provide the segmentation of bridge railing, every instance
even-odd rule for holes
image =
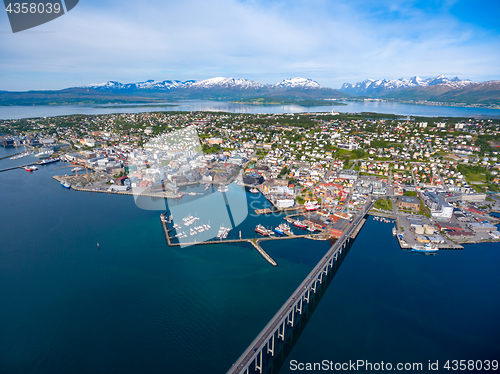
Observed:
[[[289,320],[291,312],[293,318],[298,308],[299,303],[309,302],[312,291],[316,292],[317,286],[317,281],[322,282],[323,273],[328,271],[328,267],[333,267],[333,264],[345,243],[349,241],[350,235],[373,205],[375,200],[369,199],[362,210],[351,223],[348,228],[332,246],[327,253],[306,277],[254,340],[233,365],[226,374],[234,374],[246,372],[253,362],[262,374],[262,352],[273,338],[278,330],[278,340],[280,336],[279,332],[283,323],[285,328]],[[301,303],[300,313],[302,313],[303,305]],[[258,358],[260,354],[260,367],[258,364]],[[274,356],[274,339],[272,353]],[[308,292],[308,299],[304,298]],[[285,335],[283,331],[283,340],[285,339]],[[270,351],[269,348],[266,353]]]

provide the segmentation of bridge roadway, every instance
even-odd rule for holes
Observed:
[[[302,313],[304,302],[310,302],[311,291],[316,292],[318,281],[321,285],[323,278],[323,274],[328,275],[328,268],[332,268],[334,263],[351,237],[352,234],[359,224],[363,222],[363,218],[375,203],[370,198],[362,209],[341,236],[334,244],[313,270],[312,270],[270,321],[244,352],[232,366],[227,374],[249,373],[251,364],[255,362],[255,371],[263,372],[263,351],[267,345],[266,355],[270,353],[273,357],[275,353],[275,336],[277,332],[277,339],[285,340],[285,330],[287,325],[294,326],[294,319],[296,312]]]

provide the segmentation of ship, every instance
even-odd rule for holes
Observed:
[[[28,166],[24,167],[25,171],[30,172],[32,172],[38,169],[36,166],[32,165],[30,166]]]
[[[293,222],[293,225],[299,228],[303,229],[307,228],[307,225],[302,222],[304,221],[297,220]]]
[[[288,235],[288,236],[292,235],[290,228],[290,226],[286,223],[282,223],[277,227],[275,228],[275,232],[281,235]]]
[[[70,183],[66,181],[62,181],[61,184],[62,186],[68,189],[72,188],[71,187],[71,183]]]
[[[397,232],[396,227],[393,227],[392,232],[393,236],[396,236]]]
[[[436,246],[429,243],[426,243],[424,246],[420,245],[413,245],[411,251],[411,252],[415,252],[432,253],[438,252],[439,248]]]
[[[270,230],[268,230],[263,226],[260,224],[258,224],[255,229],[256,232],[261,235],[265,236],[269,236],[270,234]]]
[[[249,190],[250,193],[257,194],[259,193],[259,190],[255,188],[253,188]]]
[[[58,158],[47,158],[49,159],[45,159],[40,162],[39,165],[44,165],[57,162],[61,160]]]
[[[304,204],[304,206],[305,210],[309,211],[313,211],[319,209],[320,207],[316,201],[309,201]]]

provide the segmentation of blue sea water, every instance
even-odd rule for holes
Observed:
[[[358,102],[348,101],[343,105],[305,106],[295,105],[262,105],[240,104],[228,102],[208,100],[181,100],[181,101],[164,105],[153,105],[145,107],[136,107],[124,105],[111,106],[85,105],[62,105],[0,106],[0,119],[15,119],[77,114],[89,115],[94,114],[129,113],[135,113],[165,111],[211,111],[237,113],[293,113],[316,112],[329,112],[334,111],[346,113],[372,112],[377,113],[391,113],[404,116],[457,117],[492,118],[500,118],[500,110],[496,109],[465,107],[433,106],[387,102]]]
[[[222,373],[228,369],[328,249],[328,243],[302,239],[263,243],[263,248],[279,263],[273,268],[249,245],[220,244],[175,248],[167,246],[158,211],[139,210],[132,197],[80,192],[64,189],[50,176],[65,173],[64,164],[57,163],[41,167],[32,174],[20,169],[0,173],[0,204],[2,215],[0,229],[0,373]],[[500,274],[497,270],[500,259],[500,245],[491,243],[467,246],[461,251],[441,251],[435,256],[414,255],[400,249],[391,234],[392,226],[369,219],[361,231],[304,330],[282,366],[280,373],[288,373],[290,360],[309,362],[328,360],[339,362],[361,359],[390,362],[425,362],[438,359],[498,359],[500,350]],[[250,233],[257,222],[266,223],[264,217],[250,217],[241,224],[242,231]],[[266,203],[249,195],[249,212]],[[20,150],[0,147],[0,157]],[[11,166],[14,160],[0,160],[0,169]],[[271,217],[268,225],[279,222],[279,217]]]

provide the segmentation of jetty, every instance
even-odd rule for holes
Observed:
[[[254,212],[259,215],[264,214],[268,214],[272,213],[272,210],[270,208],[266,208],[264,209],[256,209]]]
[[[169,233],[171,231],[166,224],[169,222],[160,215],[160,220],[162,224],[167,242],[169,246],[177,247],[193,245],[203,245],[227,243],[250,243],[262,256],[267,261],[274,266],[278,265],[276,261],[258,244],[262,241],[277,240],[298,239],[303,238],[317,240],[326,240],[329,238],[318,234],[311,234],[297,235],[293,234],[288,236],[271,237],[267,237],[252,239],[232,239],[210,240],[198,242],[177,243],[173,243]]]

